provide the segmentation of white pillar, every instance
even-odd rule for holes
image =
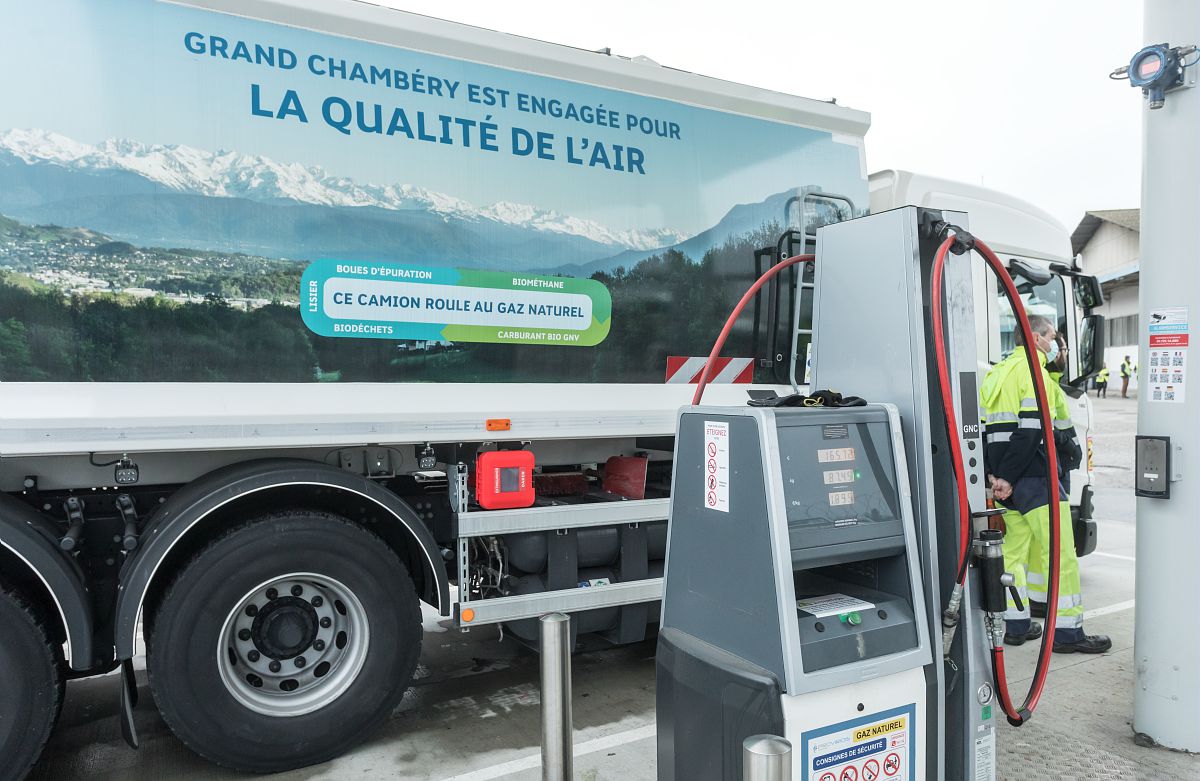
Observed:
[[[1138,434],[1170,436],[1174,471],[1183,478],[1171,484],[1170,499],[1137,498],[1136,624],[1135,641],[1136,682],[1133,730],[1171,749],[1200,752],[1200,568],[1200,393],[1200,151],[1200,86],[1168,93],[1164,107],[1151,111],[1143,99],[1143,167],[1141,215]],[[1169,307],[1187,307],[1189,328],[1184,403],[1152,399],[1150,333],[1151,313]],[[1195,0],[1146,0],[1144,36],[1147,45],[1168,42],[1172,46],[1200,45],[1200,3]],[[1184,79],[1199,70],[1192,65]]]

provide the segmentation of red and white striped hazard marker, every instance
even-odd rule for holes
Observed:
[[[753,380],[753,358],[718,357],[714,363],[714,370],[708,382],[719,384],[750,384]],[[667,356],[666,384],[698,384],[707,358],[701,357]]]

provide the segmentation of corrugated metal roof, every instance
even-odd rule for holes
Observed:
[[[1103,284],[1140,274],[1140,264],[1136,262],[1112,270],[1108,272],[1097,275],[1097,280]]]
[[[1140,232],[1140,209],[1118,209],[1112,210],[1088,211],[1072,234],[1071,239],[1073,253],[1079,255],[1103,222],[1108,222],[1135,232]]]

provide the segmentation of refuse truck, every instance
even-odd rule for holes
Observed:
[[[0,617],[0,669],[13,672],[0,693],[0,778],[23,777],[51,733],[67,680],[119,671],[124,738],[136,748],[134,655],[144,639],[148,685],[163,719],[192,750],[221,765],[264,773],[323,762],[355,745],[388,717],[409,685],[420,657],[422,604],[464,629],[504,630],[516,642],[535,640],[536,617],[553,610],[572,614],[572,630],[615,643],[639,642],[657,627],[675,420],[732,305],[767,266],[812,247],[818,227],[925,197],[1000,220],[986,230],[1028,285],[1029,304],[1052,309],[1072,355],[1062,381],[1073,391],[1099,368],[1098,287],[1071,262],[1065,230],[1032,206],[996,194],[896,172],[866,176],[866,112],[669,69],[649,59],[574,49],[345,0],[67,1],[10,8],[0,29],[0,46],[21,69],[0,103]],[[726,405],[806,387],[806,368],[821,339],[811,328],[812,265],[772,284],[736,323],[706,399]],[[1012,322],[981,280],[990,318],[976,332],[996,360],[1011,345]]]

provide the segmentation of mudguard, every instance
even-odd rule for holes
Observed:
[[[195,480],[174,493],[149,519],[140,539],[137,553],[127,560],[121,572],[121,584],[116,607],[115,640],[118,659],[128,659],[134,656],[138,615],[159,567],[179,541],[198,523],[220,507],[256,492],[291,485],[325,486],[355,494],[377,505],[395,520],[421,550],[425,587],[424,599],[437,607],[443,616],[450,611],[449,583],[438,547],[430,531],[410,508],[394,494],[372,481],[344,470],[316,462],[298,459],[266,459],[239,463],[221,468]]]
[[[107,659],[93,659],[93,616],[81,569],[73,558],[58,549],[58,533],[53,523],[23,503],[0,493],[0,547],[15,556],[42,585],[52,600],[65,630],[68,662],[73,670],[86,670],[104,664]]]

